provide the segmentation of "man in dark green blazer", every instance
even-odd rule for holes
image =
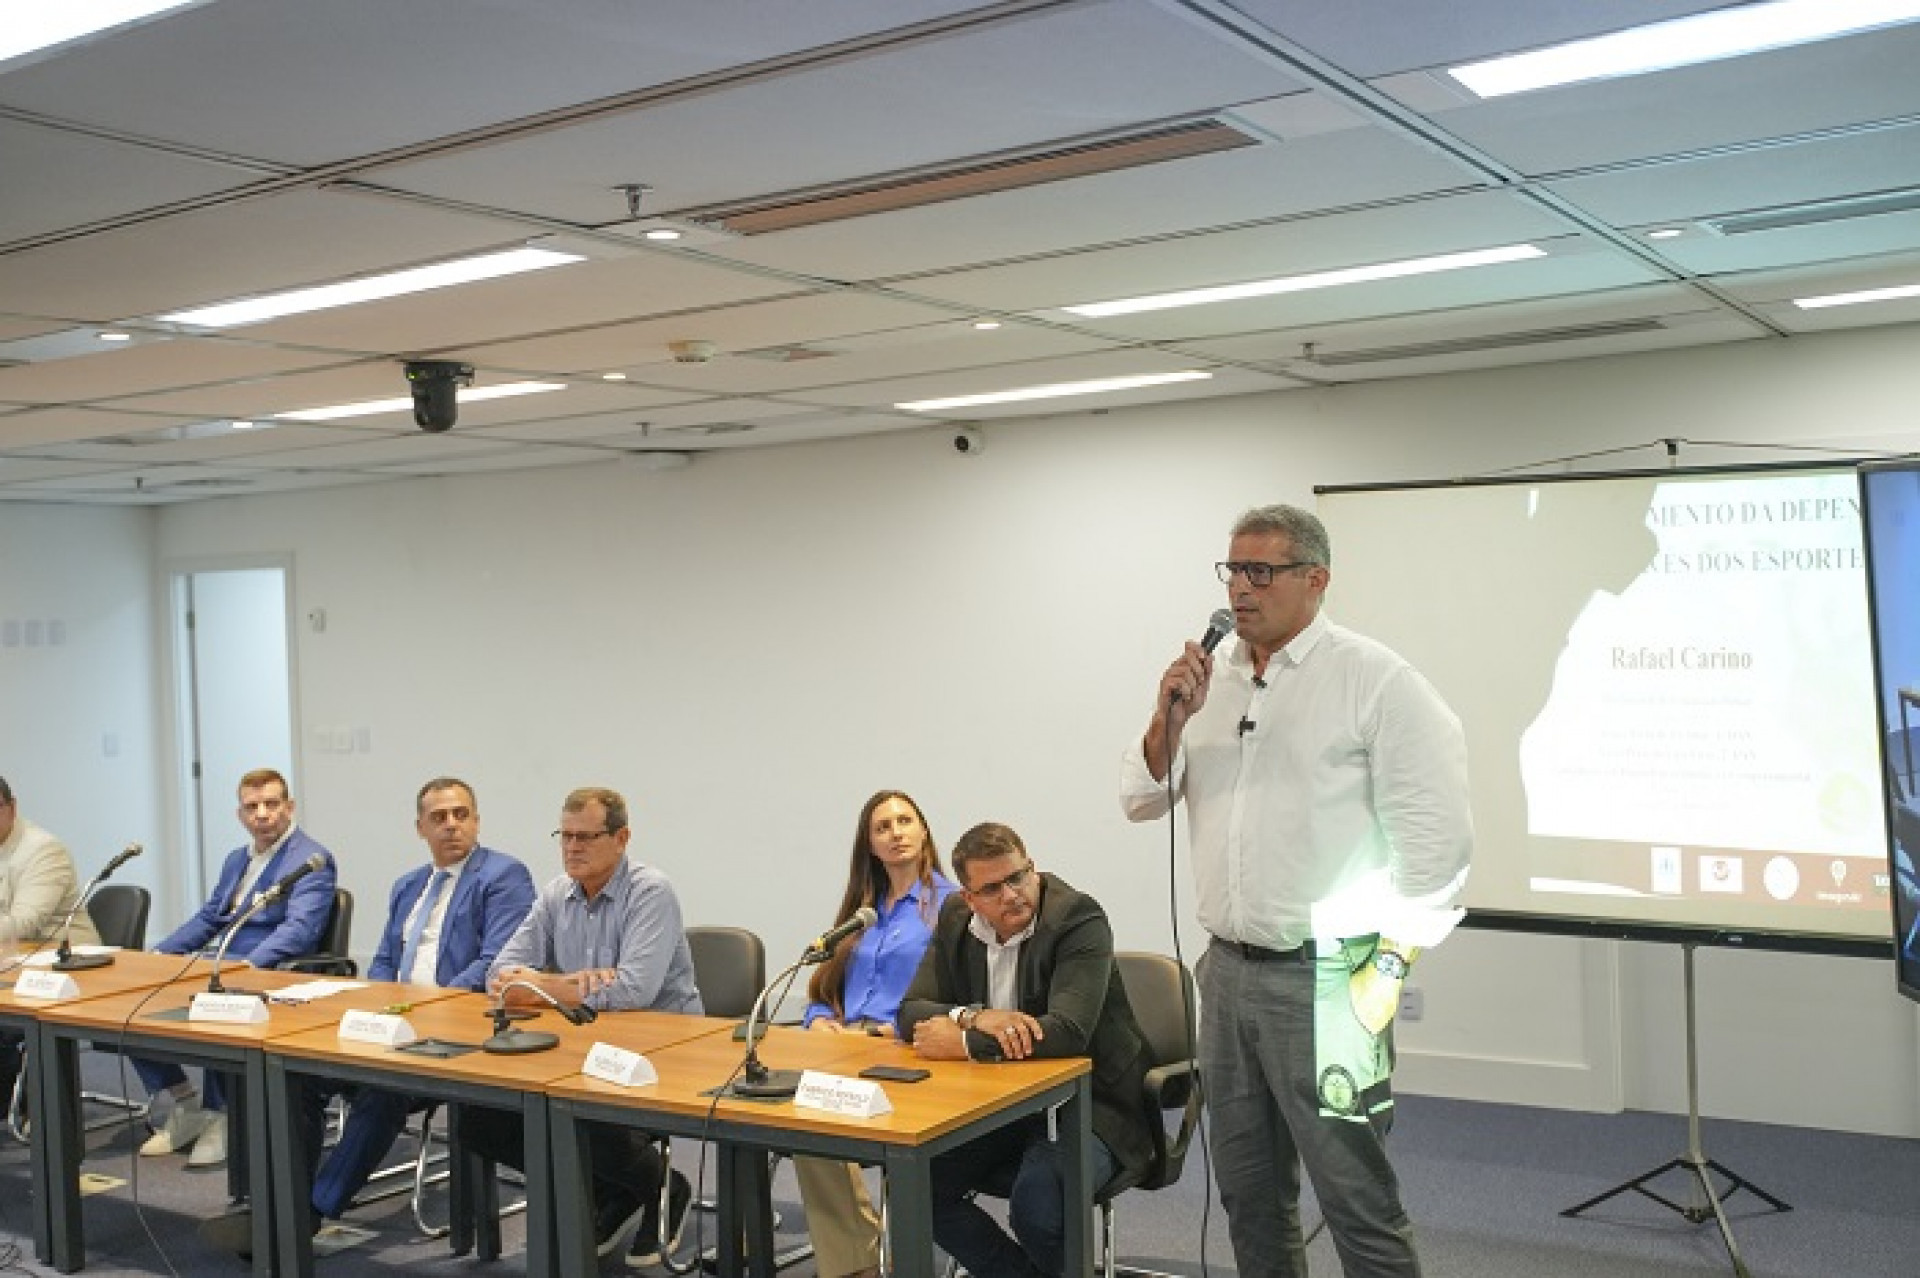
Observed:
[[[1151,1061],[1115,963],[1111,928],[1100,905],[1055,876],[1038,872],[1015,831],[990,822],[970,829],[953,849],[952,863],[962,891],[949,898],[899,1014],[898,1031],[925,1058],[993,1061],[1086,1056],[1092,1057],[1092,1184],[1124,1185],[1140,1177],[1152,1155],[1142,1085]],[[935,1159],[932,1170],[934,1240],[977,1278],[1056,1276],[1063,1270],[1064,1213],[1060,1147],[1049,1138],[1043,1115],[998,1130]],[[969,1195],[976,1189],[1007,1197],[1014,1240]]]

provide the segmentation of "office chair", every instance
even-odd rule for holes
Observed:
[[[151,892],[143,886],[128,884],[108,884],[97,889],[87,904],[87,911],[103,944],[130,950],[143,950],[151,904]],[[149,1111],[149,1103],[111,1093],[82,1091],[82,1101],[120,1110],[119,1114],[93,1120],[84,1126],[90,1132],[127,1122],[129,1117],[145,1119]],[[8,1110],[8,1126],[24,1143],[29,1129],[25,1108],[26,1068],[24,1062]],[[100,1044],[90,1044],[96,1050],[100,1050]]]
[[[274,966],[278,970],[343,977],[357,976],[357,965],[350,952],[354,900],[351,891],[336,887],[333,906],[317,947],[313,952],[284,960]]]
[[[1096,1242],[1097,1270],[1105,1278],[1171,1278],[1153,1271],[1119,1264],[1116,1249],[1116,1198],[1127,1189],[1157,1190],[1178,1182],[1183,1170],[1185,1156],[1200,1118],[1202,1100],[1196,1053],[1194,984],[1190,973],[1171,957],[1151,953],[1125,952],[1116,954],[1116,966],[1146,1043],[1151,1066],[1143,1082],[1141,1102],[1147,1113],[1154,1154],[1140,1178],[1095,1188],[1094,1205],[1100,1216]],[[1011,1184],[984,1187],[982,1192],[1003,1198]],[[959,1266],[949,1257],[948,1278],[956,1274]],[[1178,1117],[1169,1129],[1169,1118]]]
[[[766,983],[765,944],[749,929],[723,926],[687,927],[686,931],[697,984],[707,1016],[745,1019],[749,1015]],[[690,1273],[704,1259],[697,1255],[678,1260],[675,1255],[680,1239],[663,1237],[658,1240],[666,1268],[676,1274]],[[776,1271],[811,1258],[813,1252],[809,1243],[775,1256],[773,1262]],[[659,1217],[662,1235],[670,1228],[670,1176],[663,1179]],[[711,1199],[695,1199],[691,1209],[712,1212],[717,1206]],[[662,1137],[659,1142],[664,1162],[670,1165],[671,1143]],[[782,1155],[771,1155],[775,1166]]]

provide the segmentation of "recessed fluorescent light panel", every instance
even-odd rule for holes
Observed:
[[[281,420],[318,422],[412,410],[413,404],[412,396],[394,398],[279,413],[274,416]],[[459,390],[457,401],[463,405],[481,401],[563,390],[567,384],[548,382],[521,382]]]
[[[1405,260],[1315,273],[1064,307],[1067,312],[1088,318],[1103,318],[1166,309],[1248,299],[1367,282],[1457,270],[1542,257],[1545,251],[1529,243],[1431,257]]]
[[[584,260],[580,255],[536,248],[520,248],[338,283],[162,315],[160,320],[206,328],[223,328],[540,270]]]
[[[4,23],[0,25],[0,71],[14,60],[88,36],[165,14],[169,11],[205,2],[201,0],[59,0],[53,3],[7,4]]]
[[[937,412],[958,408],[1110,392],[1167,384],[1210,379],[1212,374],[1204,371],[1188,370],[1172,373],[1123,377],[1029,387],[957,397],[896,404],[897,409],[916,412]]]
[[[1920,0],[1770,0],[1766,3],[1744,4],[1507,57],[1451,68],[1447,74],[1484,99],[1547,87],[1654,72],[1807,43],[1920,19]]]
[[[1794,299],[1794,306],[1809,310],[1920,297],[1920,284],[1905,285],[1845,293]]]

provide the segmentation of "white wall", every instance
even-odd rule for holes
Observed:
[[[693,922],[738,922],[762,932],[775,956],[794,953],[831,915],[858,805],[873,788],[901,785],[921,798],[943,843],[982,818],[1012,822],[1044,863],[1104,899],[1125,947],[1167,949],[1173,912],[1190,955],[1197,944],[1184,864],[1170,911],[1165,829],[1125,825],[1112,795],[1118,751],[1144,721],[1158,670],[1219,601],[1211,571],[1233,514],[1260,501],[1310,502],[1312,485],[1476,474],[1596,450],[1631,450],[1564,469],[1660,465],[1659,437],[1852,449],[1920,447],[1912,329],[988,426],[989,451],[959,460],[933,432],[707,457],[679,473],[605,465],[523,475],[410,481],[281,498],[220,500],[161,511],[156,549],[162,564],[240,550],[293,557],[299,617],[324,607],[327,629],[298,634],[296,719],[305,729],[299,796],[306,825],[343,856],[343,880],[365,900],[357,944],[372,947],[387,883],[413,858],[412,791],[439,771],[466,775],[481,792],[484,837],[550,873],[558,799],[571,785],[612,784],[636,802],[638,854],[667,868]],[[1402,1031],[1404,1087],[1586,1108],[1682,1108],[1678,956],[1668,948],[1533,937],[1460,935],[1417,968],[1429,1016]],[[1703,1104],[1709,1114],[1920,1135],[1920,1025],[1881,962],[1713,952],[1701,956]],[[1683,464],[1805,459],[1806,453],[1685,446]],[[1455,616],[1435,624],[1496,625],[1498,618]]]
[[[90,876],[129,842],[143,842],[148,853],[115,876],[156,890],[155,920],[171,902],[163,886],[173,848],[162,800],[162,737],[159,729],[155,583],[152,560],[153,518],[151,511],[0,504],[0,771],[15,789],[23,815],[59,835],[69,847],[81,877]]]

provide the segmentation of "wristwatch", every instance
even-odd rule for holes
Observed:
[[[1408,968],[1407,960],[1399,953],[1391,950],[1381,949],[1375,953],[1373,960],[1376,970],[1387,979],[1400,980],[1405,978]]]
[[[963,1031],[971,1029],[983,1009],[983,1004],[972,1004],[966,1006],[953,1008],[950,1013],[951,1018]]]

